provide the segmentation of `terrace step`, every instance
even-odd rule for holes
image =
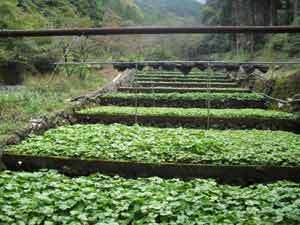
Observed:
[[[235,81],[228,79],[209,79],[189,78],[164,78],[166,77],[160,78],[141,78],[137,77],[135,80],[135,81],[140,82],[175,82],[193,82],[206,83],[210,82],[225,83],[231,83]]]
[[[160,164],[154,163],[146,163],[132,162],[116,161],[88,160],[72,158],[33,156],[28,156],[16,155],[4,153],[2,159],[8,170],[15,171],[39,171],[42,169],[52,169],[69,176],[85,176],[97,173],[105,174],[110,176],[115,175],[131,178],[144,177],[151,177],[155,176],[163,178],[179,178],[186,179],[197,178],[208,179],[206,178],[215,179],[222,183],[246,185],[244,184],[252,184],[258,182],[269,182],[281,180],[287,180],[296,182],[300,182],[300,167],[266,166],[257,166],[253,165],[245,166],[234,165],[230,166],[224,165],[212,165],[202,164],[164,163]]]
[[[212,88],[236,88],[240,86],[238,84],[233,82],[227,83],[215,83],[217,82],[212,83],[208,83],[190,82],[144,82],[140,81],[142,82],[135,82],[134,84],[139,86],[142,87],[178,87],[197,88],[204,88],[208,87],[208,85]]]
[[[215,76],[199,75],[195,76],[189,75],[186,76],[182,75],[136,75],[136,78],[153,78],[164,79],[164,78],[180,79],[184,78],[185,79],[214,79],[221,80],[228,79],[228,77],[226,76]]]
[[[205,92],[224,93],[250,93],[251,91],[252,90],[241,88],[210,88],[210,91],[206,88],[185,88],[167,87],[119,87],[117,91],[122,92],[137,93],[135,92],[142,93],[172,93],[176,92],[179,93],[198,92]]]
[[[80,173],[84,175],[104,170],[112,175],[121,174],[127,170],[128,175],[142,176],[146,174],[152,177],[156,175],[143,172],[156,170],[157,167],[164,166],[158,170],[166,175],[171,173],[168,168],[172,167],[176,168],[172,176],[180,174],[185,178],[201,176],[202,172],[209,171],[209,177],[214,178],[213,170],[207,168],[212,167],[222,173],[222,169],[234,167],[233,174],[223,174],[223,178],[234,177],[241,172],[243,167],[252,168],[249,173],[258,178],[263,177],[267,178],[276,177],[276,179],[300,178],[299,167],[299,160],[297,153],[300,136],[289,132],[246,130],[225,130],[171,129],[136,126],[132,127],[118,124],[108,125],[97,124],[99,125],[79,125],[62,127],[52,130],[41,136],[33,136],[28,140],[16,146],[9,146],[5,151],[2,158],[8,169],[18,170],[57,169],[66,173]],[[140,171],[133,168],[137,165],[144,166]],[[245,181],[248,177],[245,173],[240,179]],[[195,173],[198,168],[202,168],[200,174]],[[270,170],[265,174],[267,168],[273,168],[272,174]]]
[[[190,108],[206,108],[208,103],[207,100],[200,100],[194,99],[196,100],[178,99],[157,99],[157,100],[149,98],[140,98],[136,99],[133,94],[132,98],[127,99],[120,97],[107,97],[103,96],[98,98],[97,101],[98,104],[104,106],[109,106],[113,105],[116,106],[151,107],[169,107]],[[247,100],[229,99],[226,100],[211,100],[210,103],[211,108],[219,109],[230,108],[234,109],[247,108],[257,108],[266,109],[266,102],[262,100]]]
[[[168,71],[144,71],[146,72],[141,72],[137,74],[147,74],[151,75],[155,74],[168,75],[184,75],[184,74],[178,71],[179,72],[175,71],[174,72]],[[206,72],[191,72],[186,76],[193,75],[212,75],[210,74],[222,76],[225,74],[223,73],[222,73],[212,72],[214,73]]]
[[[254,109],[243,109],[227,110],[211,109],[209,113],[207,109],[193,109],[171,108],[150,108],[120,107],[98,107],[80,111],[75,113],[75,117],[80,124],[94,124],[98,123],[107,124],[112,124],[116,123],[128,125],[133,125],[137,123],[140,125],[147,126],[165,128],[176,128],[178,127],[204,129],[208,128],[221,129],[247,129],[270,130],[280,130],[300,133],[300,123],[291,114],[285,113],[280,113],[273,111]]]

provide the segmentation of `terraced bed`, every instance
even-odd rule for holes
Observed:
[[[266,107],[264,98],[245,89],[226,89],[229,93],[199,93],[207,89],[165,88],[140,88],[139,91],[152,93],[115,93],[103,95],[96,100],[101,106],[82,110],[76,113],[77,119],[84,123],[107,123],[111,125],[97,124],[80,124],[52,129],[40,136],[33,135],[18,145],[10,145],[5,151],[3,159],[9,169],[32,171],[44,169],[40,172],[0,172],[0,224],[43,224],[47,225],[58,224],[110,224],[114,225],[123,224],[264,224],[298,225],[300,221],[300,184],[280,180],[300,181],[300,136],[292,132],[259,130],[202,130],[198,129],[142,127],[138,125],[129,126],[111,123],[118,122],[131,125],[137,122],[144,125],[183,126],[188,124],[199,127],[206,127],[208,110],[204,109],[209,98],[212,108],[245,108],[243,109],[210,109],[210,126],[217,128],[236,128],[283,129],[289,130],[300,127],[294,114],[258,109]],[[188,81],[184,80],[183,84],[195,83],[207,78],[203,74]],[[237,180],[248,187],[224,185],[215,181],[230,183]],[[95,174],[91,176],[72,178],[64,176],[53,170],[46,170],[51,168],[72,176]],[[213,80],[223,85],[229,84],[221,76]],[[138,178],[128,179],[103,175],[99,173]],[[269,182],[274,180],[278,182],[265,184],[247,185],[256,182]],[[120,107],[103,105],[146,106],[144,107]],[[136,92],[135,88],[130,87],[119,90]],[[162,179],[155,176],[168,178],[179,177],[186,180],[172,179]],[[190,179],[195,177],[214,178],[218,180],[206,179]],[[224,88],[216,88],[211,91],[222,92]],[[175,91],[189,93],[158,93]],[[165,108],[151,108],[151,106],[165,106]],[[172,77],[165,74],[167,80]],[[142,79],[150,79],[147,75]]]
[[[173,75],[190,76],[208,76],[206,75],[215,76],[224,76],[224,73],[212,72],[191,72],[187,75],[182,74],[184,73],[178,72],[162,71],[147,71],[143,72],[139,72],[138,71],[137,76],[142,75],[157,75],[162,76],[169,75]]]
[[[288,182],[278,182],[266,185],[256,185],[245,187],[222,185],[218,184],[213,180],[195,180],[186,182],[178,180],[164,180],[156,177],[145,179],[125,179],[118,177],[109,177],[99,174],[87,177],[73,178],[66,177],[53,171],[48,171],[32,173],[15,173],[6,171],[0,173],[0,224],[25,224],[36,225],[43,224],[47,225],[54,224],[110,224],[114,225],[121,224],[232,224],[279,224],[298,225],[300,221],[300,188],[299,184]]]
[[[133,83],[139,87],[179,87],[184,88],[182,87],[193,88],[206,88],[208,85],[208,83],[190,82],[185,82],[167,81],[160,82],[152,81],[154,82],[148,81],[137,81]],[[209,84],[211,88],[238,88],[238,84],[233,82],[231,83],[224,83],[216,82],[212,82]]]
[[[91,115],[128,115],[149,116],[156,116],[179,117],[206,117],[208,114],[208,109],[199,109],[191,108],[187,109],[183,108],[174,108],[140,107],[137,108],[133,107],[127,107],[105,106],[96,107],[84,109],[77,112],[78,114]],[[258,118],[273,119],[292,120],[296,120],[297,118],[295,114],[284,112],[271,110],[255,109],[209,109],[209,115],[213,118]]]
[[[139,107],[171,107],[194,108],[206,108],[208,98],[211,102],[211,108],[264,108],[266,107],[264,99],[265,98],[260,95],[252,93],[209,93],[205,92],[203,93],[199,92],[191,93],[179,93],[174,92],[170,93],[154,93],[156,94],[148,93],[115,93],[107,94],[100,96],[97,100],[98,103],[102,105],[134,106],[136,106],[136,102]]]
[[[151,163],[195,163],[219,165],[265,165],[288,166],[298,166],[300,162],[300,136],[289,132],[272,131],[259,131],[255,130],[239,131],[228,130],[224,131],[216,130],[211,130],[205,131],[189,129],[151,128],[137,126],[111,125],[78,125],[63,127],[47,131],[43,136],[34,136],[20,144],[16,146],[11,146],[5,153],[45,156],[72,157],[86,159],[116,160],[125,161]]]
[[[153,74],[150,74],[146,75],[136,75],[136,78],[139,79],[156,79],[154,78],[161,79],[188,79],[186,80],[195,79],[207,79],[224,80],[229,78],[226,76],[219,76],[201,75],[175,75],[177,74],[171,75],[163,75]]]
[[[228,83],[233,82],[232,80],[228,79],[215,79],[217,78],[209,79],[205,79],[193,78],[183,77],[177,78],[159,77],[151,77],[141,78],[137,77],[135,81],[146,81],[150,82],[154,81],[159,82],[171,81],[180,82],[195,82],[204,83],[211,82]]]
[[[207,128],[208,119],[209,118],[210,128],[227,129],[229,128],[234,129],[262,129],[283,130],[296,132],[300,132],[300,121],[297,116],[289,113],[269,110],[255,109],[212,109],[208,111],[207,109],[197,109],[193,108],[189,109],[179,108],[173,108],[131,107],[101,106],[97,107],[89,108],[76,112],[76,117],[80,123],[100,123],[107,124],[118,123],[130,125],[137,123],[144,126],[167,127],[205,128]]]
[[[206,92],[210,91],[216,93],[249,93],[252,91],[251,90],[243,88],[218,88],[212,87],[208,90],[207,88],[195,87],[194,88],[190,87],[170,87],[166,86],[158,87],[152,86],[154,87],[142,87],[134,86],[136,87],[130,86],[125,86],[118,88],[119,93],[120,92],[124,92],[135,93],[137,92],[142,93],[171,93],[175,92],[179,93],[198,92]]]

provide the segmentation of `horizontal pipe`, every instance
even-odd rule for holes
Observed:
[[[76,62],[70,62],[64,63],[66,62],[58,62],[53,64],[58,65],[84,65],[82,64],[91,65],[101,65],[110,64],[115,65],[132,64],[134,65],[139,64],[143,65],[154,64],[163,64],[174,63],[178,64],[183,63],[200,63],[214,65],[222,64],[237,65],[296,65],[300,64],[300,62],[292,61],[291,62],[283,61],[266,62],[262,61],[263,62],[255,61],[243,62],[223,61],[182,61],[179,60],[175,61],[140,61],[130,62],[112,61],[108,61],[100,62],[102,61],[97,62],[97,61]]]
[[[202,26],[198,27],[125,27],[113,28],[109,27],[105,28],[84,28],[62,29],[28,30],[0,30],[0,38],[6,38],[10,37],[14,38],[21,37],[34,37],[57,36],[80,36],[103,35],[126,35],[149,34],[189,34],[212,33],[300,33],[300,26]]]

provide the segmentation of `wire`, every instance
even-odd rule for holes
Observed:
[[[259,95],[269,99],[273,101],[275,101],[279,103],[285,104],[289,104],[292,102],[290,101],[281,99],[273,97],[264,93],[261,93],[254,91],[253,92]]]
[[[137,97],[138,93],[137,87],[136,82],[136,81],[134,78],[134,82],[133,85],[135,88],[135,124],[138,124],[138,119],[137,115],[138,111],[138,95]],[[136,77],[138,69],[138,64],[136,64],[135,69],[135,77]]]
[[[212,73],[212,69],[210,65],[208,66],[209,70],[207,84],[207,91],[208,95],[207,102],[207,129],[210,129],[210,115],[211,101],[210,97],[211,93],[211,80],[210,80]]]
[[[152,76],[150,76],[151,78],[150,83],[151,81],[151,87],[152,99],[153,99],[152,103],[152,107],[155,107],[156,103],[155,97],[153,96],[155,96],[154,85],[154,81]],[[159,68],[159,71],[161,71],[161,68]]]

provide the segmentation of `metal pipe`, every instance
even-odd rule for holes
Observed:
[[[59,62],[53,64],[58,65],[80,65],[84,64],[91,65],[101,65],[110,64],[114,65],[133,64],[131,65],[140,64],[146,64],[144,65],[150,64],[179,63],[177,64],[184,63],[192,63],[190,64],[197,63],[208,63],[217,65],[220,64],[240,65],[296,65],[300,64],[300,62],[287,62],[283,61],[271,62],[262,62],[256,61],[242,62],[222,61],[146,61],[126,62],[117,61],[97,62],[88,61],[86,62],[67,62],[69,63]]]
[[[123,27],[113,28],[109,27],[105,28],[84,28],[62,29],[28,30],[0,30],[0,38],[4,38],[31,37],[59,36],[80,36],[103,35],[123,35],[152,34],[189,34],[212,33],[300,33],[300,26],[201,26],[199,27]]]

